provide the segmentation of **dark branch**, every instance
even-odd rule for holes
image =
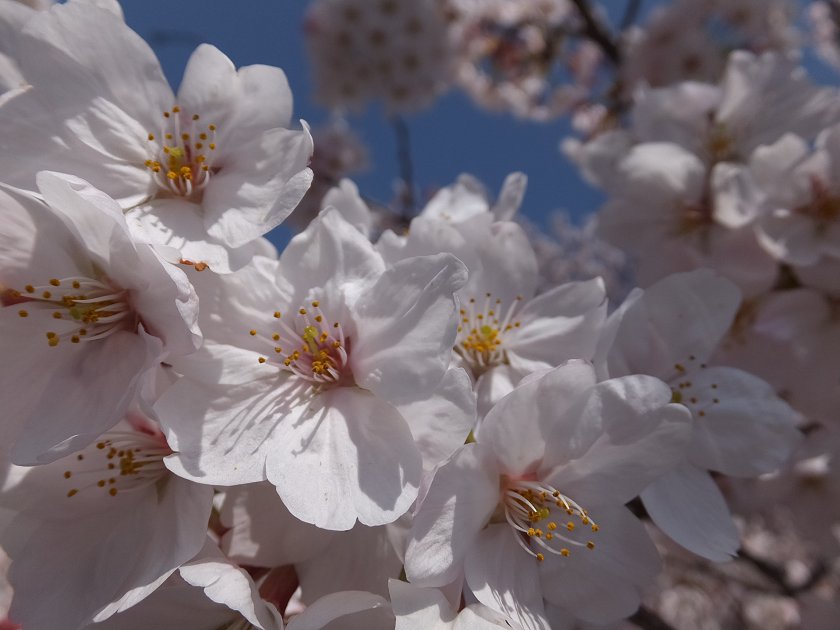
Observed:
[[[627,620],[644,630],[677,630],[660,617],[657,613],[642,605],[637,612]]]
[[[585,36],[599,45],[604,53],[610,61],[616,65],[620,64],[621,60],[621,53],[614,39],[599,20],[595,18],[588,0],[572,0],[578,11],[584,23],[585,28],[584,32]]]
[[[776,585],[783,594],[789,597],[794,597],[813,588],[827,573],[828,568],[824,562],[819,562],[815,565],[807,579],[802,584],[796,585],[790,584],[783,568],[754,555],[741,548],[738,554],[739,558],[747,562]]]

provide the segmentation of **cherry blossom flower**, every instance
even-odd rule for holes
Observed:
[[[778,470],[792,453],[800,438],[797,428],[798,414],[779,398],[769,384],[745,371],[706,364],[732,323],[739,305],[738,289],[727,280],[704,269],[690,273],[675,274],[643,291],[635,291],[612,317],[608,327],[616,326],[614,340],[607,355],[609,375],[649,374],[665,380],[671,388],[674,400],[685,405],[692,413],[692,438],[686,462],[648,486],[641,494],[644,504],[655,523],[681,545],[713,561],[730,560],[739,545],[739,538],[723,497],[706,470],[741,477],[750,477]]]
[[[16,512],[15,518],[3,532],[1,541],[13,559],[8,578],[15,589],[9,617],[25,627],[78,627],[90,621],[101,621],[140,602],[203,547],[211,506],[212,488],[181,479],[164,468],[163,458],[172,453],[156,424],[135,410],[125,420],[82,450],[43,466],[14,469],[0,497],[0,503]],[[45,556],[61,570],[43,572]]]
[[[451,434],[434,437],[434,414],[402,413],[398,405],[420,404],[443,387],[456,331],[454,293],[465,281],[465,269],[455,258],[446,254],[410,259],[386,269],[383,260],[364,237],[334,211],[325,212],[289,244],[277,262],[264,259],[234,279],[217,278],[226,294],[217,317],[222,322],[208,333],[215,343],[208,343],[190,360],[173,364],[185,376],[164,394],[156,406],[176,454],[166,462],[177,473],[206,484],[232,485],[269,479],[276,487],[288,510],[299,519],[329,529],[350,529],[357,519],[368,526],[391,522],[405,512],[416,497],[423,460],[415,440],[450,441]],[[470,429],[468,412],[449,452],[463,441]]]
[[[415,514],[406,556],[406,573],[410,581],[421,586],[444,586],[464,571],[468,587],[481,603],[529,627],[545,625],[545,602],[587,622],[607,622],[631,614],[638,604],[640,591],[658,571],[658,557],[641,524],[622,506],[652,481],[679,463],[688,437],[688,413],[679,405],[670,404],[670,388],[653,377],[633,376],[598,383],[591,363],[573,361],[527,379],[488,412],[477,443],[464,446],[438,469]]]
[[[453,69],[454,59],[444,4],[436,0],[417,0],[413,2],[390,0],[371,2],[364,0],[318,0],[311,3],[307,14],[305,31],[315,76],[316,98],[328,107],[360,109],[369,100],[383,100],[390,111],[411,111],[426,106],[449,85]]]
[[[15,463],[30,464],[48,462],[85,446],[117,423],[153,374],[153,369],[163,360],[194,351],[202,339],[196,325],[198,301],[184,273],[160,259],[148,245],[133,240],[118,204],[80,179],[43,172],[37,178],[45,203],[20,195],[0,194],[6,228],[0,243],[0,280],[3,288],[0,327],[6,353],[0,390],[8,407],[4,431]]]
[[[37,15],[26,23],[19,37],[15,60],[31,88],[12,99],[0,110],[0,126],[4,149],[0,154],[4,182],[32,189],[34,169],[71,170],[115,198],[130,214],[132,226],[151,242],[167,246],[193,262],[202,262],[222,272],[245,263],[253,253],[250,243],[278,224],[291,212],[308,188],[312,175],[306,164],[313,151],[308,130],[289,130],[292,99],[283,71],[266,66],[252,66],[236,70],[230,60],[213,46],[201,45],[190,58],[177,96],[172,92],[151,49],[112,12],[77,0]]]

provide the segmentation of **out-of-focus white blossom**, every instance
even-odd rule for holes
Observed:
[[[305,31],[315,77],[316,98],[325,105],[334,108],[348,108],[356,110],[372,100],[382,100],[390,112],[415,110],[429,105],[451,82],[454,61],[445,3],[440,0],[316,0],[310,4],[306,20]]]

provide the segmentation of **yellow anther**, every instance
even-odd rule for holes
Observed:
[[[271,338],[275,341],[279,341],[280,340],[280,336],[278,333],[274,333]]]
[[[26,285],[25,288],[26,291],[30,293],[34,292],[35,288],[31,285]]]
[[[575,524],[573,522],[569,521],[566,525],[567,530],[571,532],[572,530],[573,532],[575,528]]]
[[[266,362],[266,358],[264,357],[259,357],[258,360],[259,363],[262,364]]]
[[[64,474],[64,478],[67,479],[68,479],[72,476],[72,472],[70,471],[65,471]]]
[[[249,332],[249,333],[251,336],[255,336],[257,335],[257,331],[255,329],[251,329]]]
[[[599,527],[597,524],[592,524],[591,529],[594,532],[598,532],[600,528]]]
[[[22,317],[26,317],[30,314],[24,309],[22,309],[18,311],[19,316]]]
[[[571,554],[570,553],[569,549],[565,548],[563,548],[560,550],[560,554],[565,557],[567,557]]]
[[[541,553],[537,553],[536,556],[537,561],[541,562],[544,561],[544,554]]]
[[[527,534],[532,537],[536,535],[536,531],[535,528],[529,528]]]
[[[149,132],[148,137],[147,135],[149,141],[154,141],[155,139],[155,138],[154,134],[150,133]]]
[[[67,496],[68,498],[71,497],[75,496],[78,492],[78,490],[76,489],[72,489],[68,491]]]
[[[553,531],[557,528],[557,524],[556,523],[552,521],[547,524],[548,529],[552,531]]]
[[[60,286],[60,282],[58,279],[52,278],[54,279],[50,279],[49,282],[51,285],[56,287]]]
[[[181,111],[179,105],[178,107],[177,105],[172,108],[172,113],[178,113]]]
[[[313,308],[318,308],[320,304],[320,302],[316,300],[311,302],[311,304]]]
[[[595,545],[595,543],[591,541],[589,541],[586,543],[586,547],[591,550],[594,549]]]

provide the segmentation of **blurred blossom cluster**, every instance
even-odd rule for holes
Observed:
[[[314,129],[294,116],[291,88],[282,69],[258,64],[238,68],[212,44],[195,48],[174,91],[149,45],[126,25],[117,0],[69,0],[65,3],[0,1],[0,401],[0,629],[568,630],[590,628],[836,628],[840,605],[840,93],[812,79],[800,60],[806,44],[837,66],[837,6],[827,2],[674,0],[649,10],[629,0],[623,12],[585,0],[312,0],[303,26],[318,99],[332,112],[329,124]],[[557,169],[567,159],[606,199],[581,226],[559,212],[541,226],[524,218],[528,174],[514,171],[499,184],[462,173],[421,199],[414,179],[405,114],[428,107],[447,89],[463,89],[479,107],[541,123],[568,115],[573,136],[558,139]],[[395,120],[401,177],[392,200],[375,201],[349,177],[372,164],[348,114],[375,100]],[[265,235],[283,222],[297,231],[280,252]],[[797,28],[806,10],[813,30],[811,44]],[[557,208],[573,203],[557,190]]]

